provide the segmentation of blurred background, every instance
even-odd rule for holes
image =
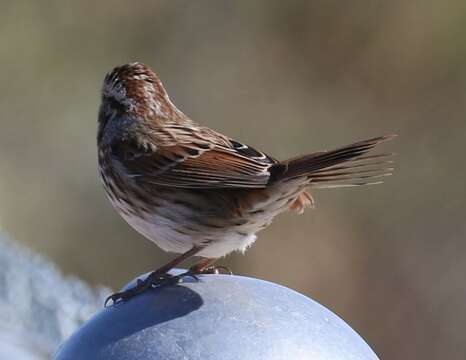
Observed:
[[[0,7],[0,226],[11,238],[54,261],[65,274],[74,275],[91,284],[119,288],[124,282],[173,258],[136,233],[113,211],[99,182],[96,166],[96,119],[103,76],[116,65],[139,60],[155,68],[176,105],[195,120],[280,158],[345,145],[351,142],[388,133],[399,133],[397,140],[383,146],[383,150],[398,152],[396,173],[383,185],[366,188],[323,190],[314,193],[318,207],[301,215],[285,214],[277,218],[245,255],[234,254],[221,261],[236,273],[271,280],[305,293],[337,313],[362,335],[382,359],[463,359],[466,353],[464,329],[466,325],[466,200],[464,155],[466,135],[466,3],[462,1],[384,1],[200,1],[31,1],[2,1]]]

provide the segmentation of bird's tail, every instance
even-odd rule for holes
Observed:
[[[347,187],[352,186],[369,185],[381,183],[384,177],[391,175],[393,168],[392,153],[368,155],[365,154],[381,143],[392,139],[397,135],[387,135],[355,143],[335,150],[318,152],[290,159],[279,163],[272,171],[273,181],[307,177],[311,186],[319,188]]]

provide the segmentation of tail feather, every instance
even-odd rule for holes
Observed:
[[[275,180],[293,179],[303,177],[308,178],[311,186],[322,188],[355,186],[376,184],[382,182],[381,179],[392,174],[393,168],[391,158],[394,154],[386,154],[364,155],[369,151],[382,142],[390,140],[396,135],[387,135],[355,143],[332,151],[315,153],[294,158],[280,163],[280,170],[276,175]]]

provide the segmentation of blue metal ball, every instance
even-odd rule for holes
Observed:
[[[54,360],[159,360],[238,360],[329,359],[356,359],[367,360],[378,358],[361,337],[336,315],[318,303],[288,288],[270,282],[240,276],[222,275],[201,275],[198,281],[186,277],[181,284],[152,289],[124,303],[103,309],[85,324],[63,344],[56,355]],[[134,281],[126,287],[135,285]]]

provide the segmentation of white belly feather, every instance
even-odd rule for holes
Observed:
[[[192,210],[179,205],[165,203],[164,207],[158,207],[156,212],[146,213],[142,217],[133,215],[129,205],[122,201],[110,199],[113,205],[120,214],[134,229],[153,242],[163,250],[168,252],[183,253],[189,250],[194,246],[205,245],[204,249],[197,255],[208,258],[216,258],[224,256],[233,251],[244,251],[256,241],[256,233],[269,225],[274,217],[288,208],[288,204],[303,188],[291,182],[287,184],[281,184],[280,190],[269,188],[270,195],[267,199],[255,205],[244,215],[240,224],[234,224],[233,218],[226,226],[214,228],[206,228],[192,220],[187,214],[192,214]]]

